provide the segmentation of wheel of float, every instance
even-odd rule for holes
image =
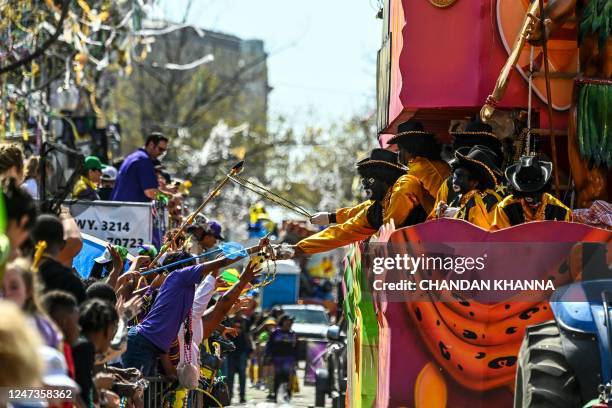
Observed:
[[[530,327],[527,332],[519,353],[515,387],[514,408],[570,408],[581,407],[579,389],[576,377],[568,363],[563,351],[559,329],[555,321],[553,321]]]

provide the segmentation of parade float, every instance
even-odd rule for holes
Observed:
[[[579,23],[593,17],[581,9],[576,17],[576,2],[567,2],[572,15],[559,16],[551,8],[556,1],[544,2],[547,15],[556,25],[544,45],[533,46],[526,40],[538,31],[538,2],[503,0],[482,1],[442,0],[420,1],[387,0],[379,15],[383,20],[383,41],[378,57],[378,128],[381,147],[395,132],[398,124],[412,118],[419,120],[444,143],[450,142],[449,132],[461,128],[468,118],[479,116],[490,124],[499,138],[507,140],[514,151],[514,159],[523,154],[539,154],[555,162],[554,189],[575,208],[588,207],[595,200],[608,200],[610,187],[607,182],[612,138],[604,132],[599,140],[588,124],[588,105],[580,86],[584,84],[608,87],[609,79],[593,83],[594,71],[584,72],[594,55],[610,55],[609,30],[602,44],[595,34],[578,44]],[[373,277],[364,256],[372,251],[371,243],[351,246],[345,261],[345,310],[348,321],[349,370],[347,404],[352,407],[380,407],[513,406],[517,356],[527,327],[554,318],[546,298],[538,302],[478,301],[441,303],[433,301],[384,301],[373,296],[371,288]],[[583,267],[590,262],[583,245],[590,243],[602,246],[609,262],[610,231],[574,223],[540,223],[523,225],[491,233],[457,220],[437,220],[395,231],[384,239],[396,248],[435,243],[461,242],[488,249],[521,242],[535,245],[541,274],[557,279],[556,286],[582,279]],[[523,268],[512,262],[493,270],[498,276],[511,275]],[[565,251],[548,253],[549,246],[534,243],[568,244]],[[588,147],[588,140],[597,140],[589,146],[602,146],[602,157]],[[513,261],[516,253],[505,252],[506,259]],[[536,259],[526,258],[524,264]]]

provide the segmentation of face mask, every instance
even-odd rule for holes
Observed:
[[[541,195],[527,195],[523,198],[525,198],[525,202],[530,206],[532,207],[536,207],[540,204],[541,200]]]
[[[387,191],[387,187],[385,183],[377,179],[373,178],[362,178],[362,186],[366,194],[366,198],[370,200],[379,201],[383,199]]]
[[[464,194],[474,189],[476,184],[470,177],[470,172],[466,169],[460,167],[456,169],[453,173],[452,184],[453,191],[457,193]]]

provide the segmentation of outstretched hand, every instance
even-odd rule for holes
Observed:
[[[123,317],[129,321],[140,312],[143,305],[143,300],[142,296],[136,296],[126,301],[124,300],[123,296],[119,296],[116,307],[119,315]]]
[[[312,224],[319,225],[324,226],[322,225],[327,225],[330,223],[329,214],[326,212],[319,212],[315,214],[309,219]]]
[[[146,255],[138,255],[134,260],[130,266],[130,270],[135,270],[135,271],[139,270],[144,267],[148,266],[151,261],[150,257]]]
[[[256,274],[262,270],[261,261],[261,259],[258,260],[256,257],[255,259],[251,259],[245,268],[242,274],[242,277],[245,277],[249,281],[254,278]]]
[[[238,329],[229,327],[224,327],[221,332],[221,336],[225,339],[227,340],[230,337],[236,337],[238,334]]]
[[[108,249],[111,256],[112,266],[113,270],[117,273],[120,273],[123,269],[124,264],[120,254],[118,250],[116,249],[114,245],[108,245]]]
[[[252,300],[249,298],[241,298],[237,303],[233,304],[228,314],[231,315],[238,313],[239,311],[244,312],[248,311],[252,306]]]
[[[268,236],[261,238],[258,244],[258,247],[260,250],[270,245],[270,240]]]

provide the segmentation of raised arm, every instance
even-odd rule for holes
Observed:
[[[202,276],[207,275],[210,271],[215,270],[221,269],[234,263],[244,258],[246,256],[241,256],[231,259],[227,257],[223,257],[207,262],[203,264],[204,266],[202,270]],[[269,238],[262,238],[256,246],[250,247],[246,249],[248,256],[252,255],[258,252],[263,248],[269,244]]]
[[[203,322],[203,337],[204,339],[208,337],[215,331],[222,320],[226,317],[234,303],[236,302],[246,286],[255,276],[260,269],[260,264],[253,261],[250,261],[240,277],[239,280],[231,289],[221,296],[216,304],[205,312],[202,318]]]

